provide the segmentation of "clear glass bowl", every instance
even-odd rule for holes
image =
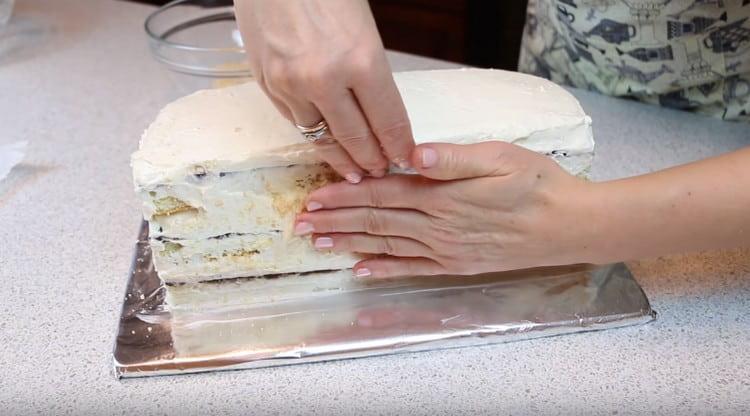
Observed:
[[[155,57],[171,69],[176,71],[196,75],[224,78],[252,76],[250,71],[236,24],[232,0],[175,0],[163,6],[150,15],[145,22],[145,30],[148,36],[151,49]]]
[[[12,13],[15,1],[16,0],[0,0],[0,27],[8,23]]]

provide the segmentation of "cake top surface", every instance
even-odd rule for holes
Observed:
[[[523,145],[537,151],[561,150],[570,153],[593,151],[593,140],[589,127],[591,122],[575,98],[561,87],[545,79],[510,71],[478,69],[420,71],[394,73],[394,77],[405,104],[417,143],[435,142],[474,143],[489,140],[502,140]],[[294,125],[280,115],[255,82],[219,89],[202,90],[181,98],[165,106],[142,136],[139,149],[132,157],[134,179],[138,186],[169,182],[186,174],[206,171],[232,171],[313,162],[317,160],[311,145],[306,143]],[[580,130],[579,134],[536,134],[560,129],[569,131]]]

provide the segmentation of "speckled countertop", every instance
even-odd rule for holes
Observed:
[[[282,414],[337,414],[578,413],[737,414],[750,412],[750,249],[650,259],[628,263],[660,314],[657,322],[644,326],[490,346],[256,370],[116,381],[110,356],[134,241],[140,218],[130,179],[129,158],[143,129],[162,105],[194,88],[194,80],[168,72],[150,57],[141,25],[151,7],[115,1],[79,0],[19,0],[13,24],[0,36],[0,143],[30,140],[28,157],[0,186],[0,414]],[[593,175],[599,180],[641,173],[750,145],[750,127],[575,91],[594,120],[599,149]],[[444,67],[443,63],[394,53],[393,69]]]

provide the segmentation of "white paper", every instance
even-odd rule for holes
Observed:
[[[25,155],[26,149],[28,142],[24,141],[20,141],[4,145],[0,145],[0,182],[8,175],[12,168],[22,161]]]

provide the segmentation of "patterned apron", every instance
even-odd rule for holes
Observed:
[[[727,120],[750,121],[750,0],[529,0],[519,67],[520,71],[538,75],[560,83],[616,96],[632,97],[642,101],[679,109],[698,112]]]

